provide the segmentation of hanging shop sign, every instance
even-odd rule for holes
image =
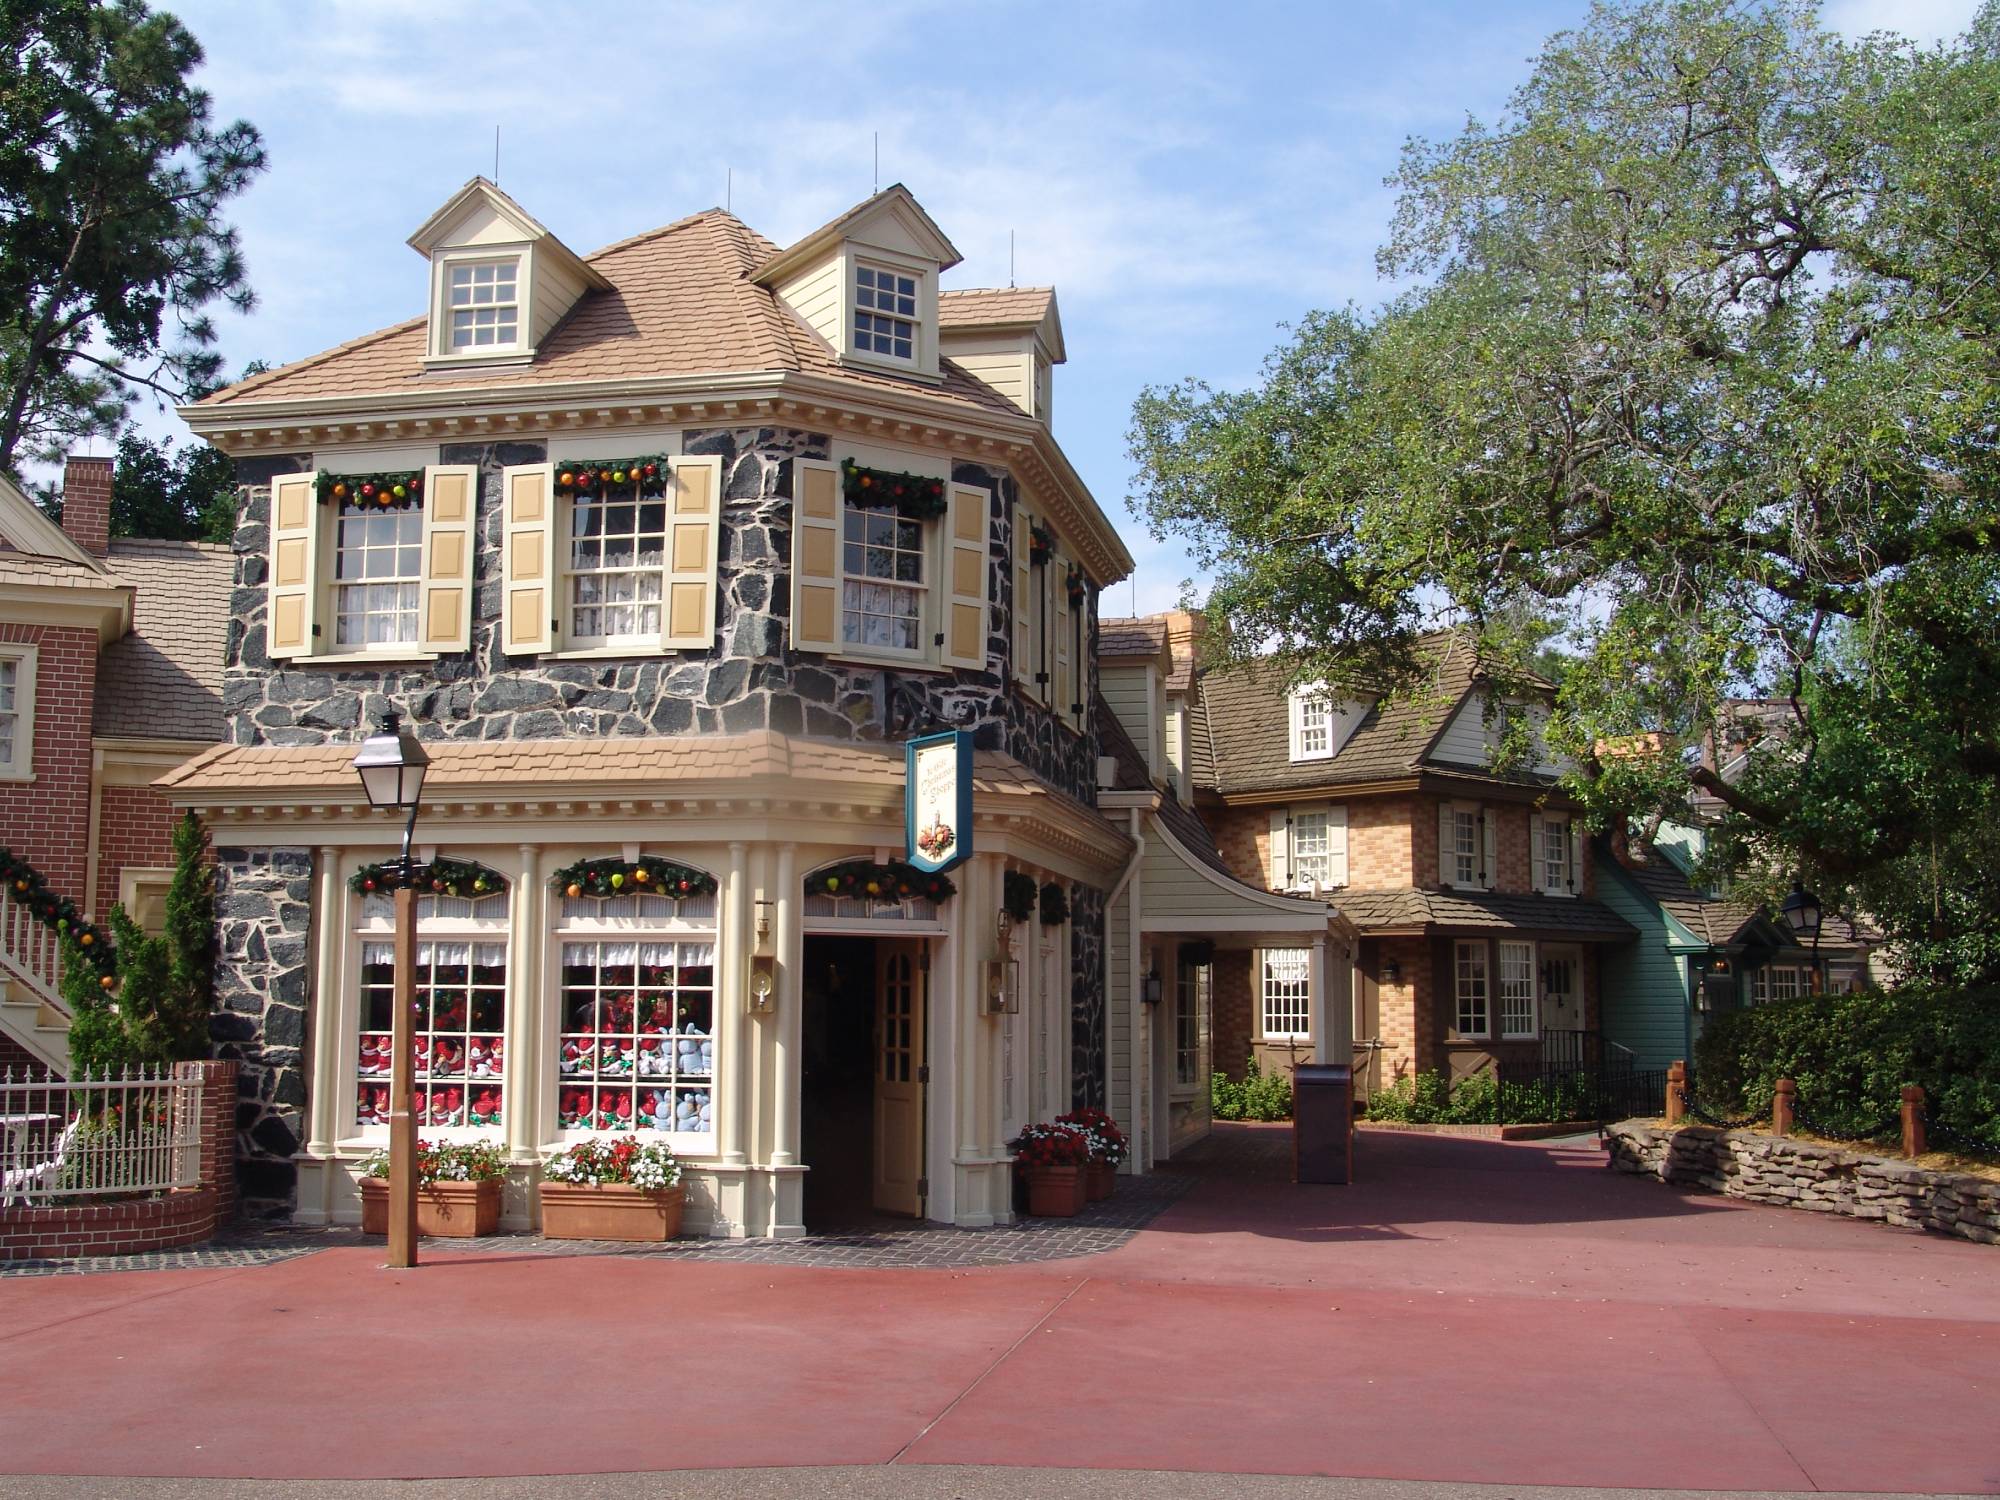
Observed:
[[[906,741],[906,860],[918,869],[928,873],[946,871],[968,858],[972,852],[972,735],[963,731],[950,731]]]

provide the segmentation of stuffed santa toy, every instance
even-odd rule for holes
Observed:
[[[489,1087],[479,1092],[471,1103],[471,1123],[475,1125],[491,1126],[500,1124],[500,1105],[498,1091]]]

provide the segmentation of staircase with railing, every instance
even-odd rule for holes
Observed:
[[[57,933],[37,919],[23,902],[0,900],[0,1031],[20,1045],[37,1061],[62,1074],[69,1068],[68,1028],[70,1019],[60,997],[60,941]]]

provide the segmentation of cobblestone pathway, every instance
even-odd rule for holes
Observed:
[[[1090,1255],[1117,1248],[1200,1180],[1193,1172],[1163,1170],[1144,1177],[1120,1177],[1115,1194],[1069,1219],[1024,1218],[1011,1225],[985,1229],[917,1225],[816,1234],[793,1240],[684,1238],[662,1245],[546,1240],[535,1234],[505,1234],[476,1239],[424,1239],[420,1248],[435,1253],[561,1256],[596,1255],[831,1268],[961,1268],[1026,1264]],[[0,1277],[247,1267],[280,1261],[329,1249],[383,1243],[349,1228],[313,1228],[281,1224],[239,1223],[206,1245],[133,1255],[0,1263]]]

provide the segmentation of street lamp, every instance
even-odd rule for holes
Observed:
[[[1781,903],[1780,911],[1795,940],[1809,939],[1813,963],[1812,973],[1816,988],[1823,988],[1819,971],[1817,952],[1823,914],[1821,902],[1817,895],[1804,889],[1801,883],[1795,879],[1791,892]]]
[[[408,809],[394,894],[394,960],[392,1066],[390,1089],[389,1265],[395,1269],[416,1266],[417,1157],[415,1119],[412,1109],[413,1079],[415,928],[411,843],[429,758],[412,733],[402,727],[397,713],[384,714],[378,733],[365,740],[352,763],[372,807]]]

